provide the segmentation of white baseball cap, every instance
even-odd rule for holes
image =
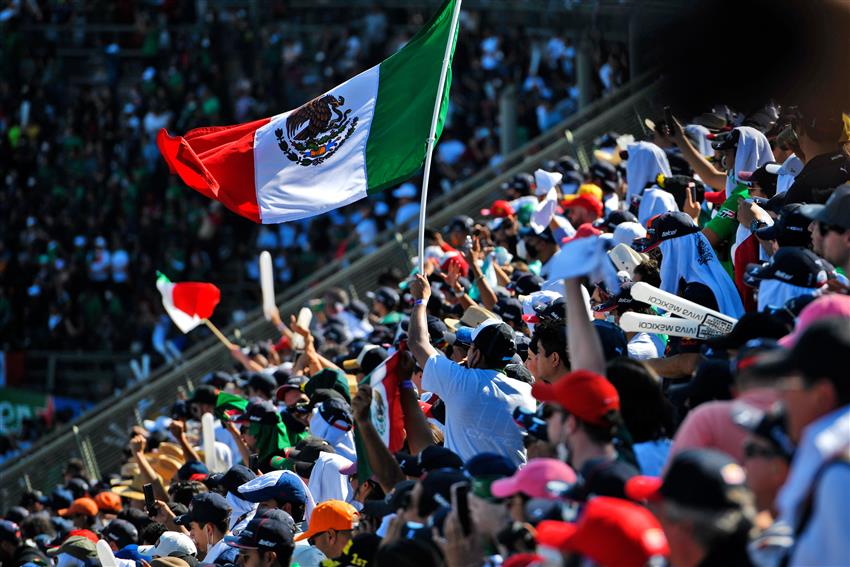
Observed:
[[[190,537],[182,533],[173,531],[166,531],[160,537],[155,546],[139,546],[138,550],[141,555],[155,557],[166,557],[172,555],[191,555],[195,556],[197,553],[197,549]]]

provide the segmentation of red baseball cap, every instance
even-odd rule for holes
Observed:
[[[591,560],[601,567],[643,567],[654,557],[665,557],[669,555],[668,543],[659,522],[647,509],[628,501],[610,497],[598,496],[587,503],[576,524],[547,520],[537,526],[537,542],[542,546],[555,548],[562,552],[577,553]]]
[[[536,399],[546,402],[550,401],[558,403],[569,413],[590,424],[606,427],[613,425],[606,419],[610,411],[620,411],[620,401],[618,393],[614,386],[603,376],[586,370],[578,370],[567,374],[551,385],[538,380],[532,387],[532,393]]]
[[[584,223],[579,226],[576,230],[575,234],[570,237],[566,237],[562,239],[562,244],[566,244],[574,240],[587,237],[601,235],[602,231],[596,228],[590,223]]]
[[[504,218],[516,214],[513,208],[507,200],[495,200],[489,209],[481,209],[481,215],[486,216],[492,216],[500,218]]]
[[[565,210],[569,208],[580,207],[596,215],[597,218],[602,216],[603,212],[603,205],[601,200],[592,195],[585,193],[568,200],[563,200],[561,205]]]

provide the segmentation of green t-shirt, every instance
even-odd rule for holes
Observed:
[[[739,224],[737,220],[738,198],[749,198],[749,188],[741,184],[738,184],[727,199],[720,207],[717,213],[704,227],[710,229],[718,236],[721,241],[733,241],[735,237],[735,233]]]

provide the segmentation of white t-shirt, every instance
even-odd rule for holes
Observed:
[[[644,332],[636,333],[628,343],[628,356],[633,359],[640,360],[644,360],[663,357],[664,351],[663,341],[654,335]]]
[[[218,542],[208,549],[207,553],[202,562],[205,564],[210,563],[214,563],[218,558],[222,554],[232,548],[223,539]]]
[[[521,434],[511,415],[517,406],[533,412],[536,405],[531,393],[531,385],[509,378],[496,370],[468,369],[442,356],[434,355],[428,359],[423,371],[422,388],[438,395],[446,405],[445,446],[456,453],[465,461],[482,452],[492,452],[506,456],[519,466],[527,460]]]

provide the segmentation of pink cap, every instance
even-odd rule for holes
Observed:
[[[804,308],[797,317],[797,322],[793,331],[778,341],[783,347],[792,348],[799,337],[810,325],[820,320],[833,317],[837,317],[850,319],[850,296],[835,294],[830,294],[816,299]]]
[[[495,481],[491,486],[491,494],[497,498],[506,498],[522,492],[532,498],[555,499],[555,495],[547,489],[547,484],[552,481],[558,481],[570,484],[576,483],[576,474],[570,466],[556,459],[540,458],[529,461],[527,465],[519,470],[513,476]]]

